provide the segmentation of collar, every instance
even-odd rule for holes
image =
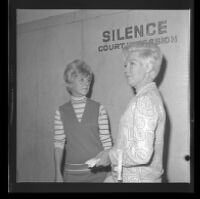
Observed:
[[[138,96],[144,93],[149,90],[156,88],[156,86],[155,82],[150,82],[152,83],[149,83],[144,86],[140,88],[136,95],[137,96]]]
[[[86,101],[87,97],[85,96],[78,97],[72,96],[71,97],[71,101],[77,101],[75,102],[80,101]]]

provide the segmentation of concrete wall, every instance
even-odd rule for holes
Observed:
[[[69,95],[65,90],[62,77],[65,65],[76,58],[83,58],[93,69],[95,76],[95,80],[92,95],[92,99],[99,101],[104,105],[109,113],[113,138],[117,133],[119,118],[133,94],[126,82],[123,72],[123,64],[121,54],[121,43],[126,43],[135,40],[143,40],[156,39],[165,56],[161,73],[157,80],[166,105],[167,117],[164,160],[169,182],[189,182],[190,178],[189,173],[190,167],[189,163],[185,161],[184,156],[190,154],[189,147],[190,136],[189,121],[189,17],[189,11],[174,11],[114,10],[82,10],[78,12],[65,14],[29,23],[18,25],[17,34],[17,174],[19,182],[53,182],[54,174],[53,143],[53,125],[54,113],[57,107],[69,99]],[[110,41],[104,42],[102,35],[104,31],[116,32],[115,38]],[[129,38],[125,38],[125,31],[127,27],[131,27],[128,34]],[[115,49],[110,50],[106,50],[108,46],[113,44],[115,45]],[[143,33],[134,34],[138,26]],[[146,30],[149,25],[149,32],[153,36],[148,36]],[[117,37],[117,29],[119,33]]]

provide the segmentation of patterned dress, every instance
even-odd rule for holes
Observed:
[[[116,149],[119,149],[123,151],[122,166],[122,176],[123,182],[133,182],[137,183],[152,182],[161,182],[161,177],[163,173],[162,157],[163,153],[163,142],[165,123],[165,112],[161,98],[158,90],[155,83],[152,82],[141,88],[135,97],[131,100],[126,109],[120,120],[119,130],[115,147],[113,149],[116,153]]]

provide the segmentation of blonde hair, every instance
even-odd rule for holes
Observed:
[[[72,63],[67,64],[64,73],[64,80],[67,85],[66,86],[67,91],[71,94],[72,94],[70,87],[70,83],[72,83],[75,78],[79,75],[84,75],[82,76],[88,77],[89,81],[91,81],[93,76],[93,75],[92,71],[90,67],[87,63],[82,60],[77,59],[71,62]]]
[[[136,41],[138,42],[132,42],[126,45],[122,50],[123,57],[126,58],[133,53],[137,52],[139,53],[139,57],[145,61],[149,61],[152,65],[152,69],[155,73],[155,77],[157,76],[160,70],[161,65],[163,56],[161,51],[159,47],[154,43],[150,42]]]
[[[64,81],[67,83],[72,83],[74,78],[78,76],[78,75],[82,75],[91,79],[93,74],[91,69],[89,65],[83,61],[78,59],[75,60],[71,62],[72,63],[67,64],[64,72]]]

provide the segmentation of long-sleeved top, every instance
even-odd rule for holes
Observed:
[[[122,161],[123,169],[122,174],[123,178],[123,182],[133,182],[137,183],[142,182],[161,182],[161,177],[163,173],[162,157],[163,151],[163,143],[165,120],[165,112],[161,98],[158,90],[155,83],[153,82],[146,85],[139,90],[135,97],[131,100],[126,109],[120,120],[119,131],[115,147],[123,151],[123,156]]]
[[[101,142],[104,149],[104,150],[109,149],[112,147],[112,139],[109,127],[108,115],[103,105],[100,105],[99,108],[99,115],[98,119],[99,131],[99,137]],[[64,149],[64,146],[67,141],[67,138],[65,133],[64,132],[64,128],[63,123],[61,119],[60,112],[59,110],[56,110],[54,121],[54,147]],[[71,102],[78,121],[81,122],[84,112],[87,98],[85,96],[81,97],[75,97],[71,96]]]

